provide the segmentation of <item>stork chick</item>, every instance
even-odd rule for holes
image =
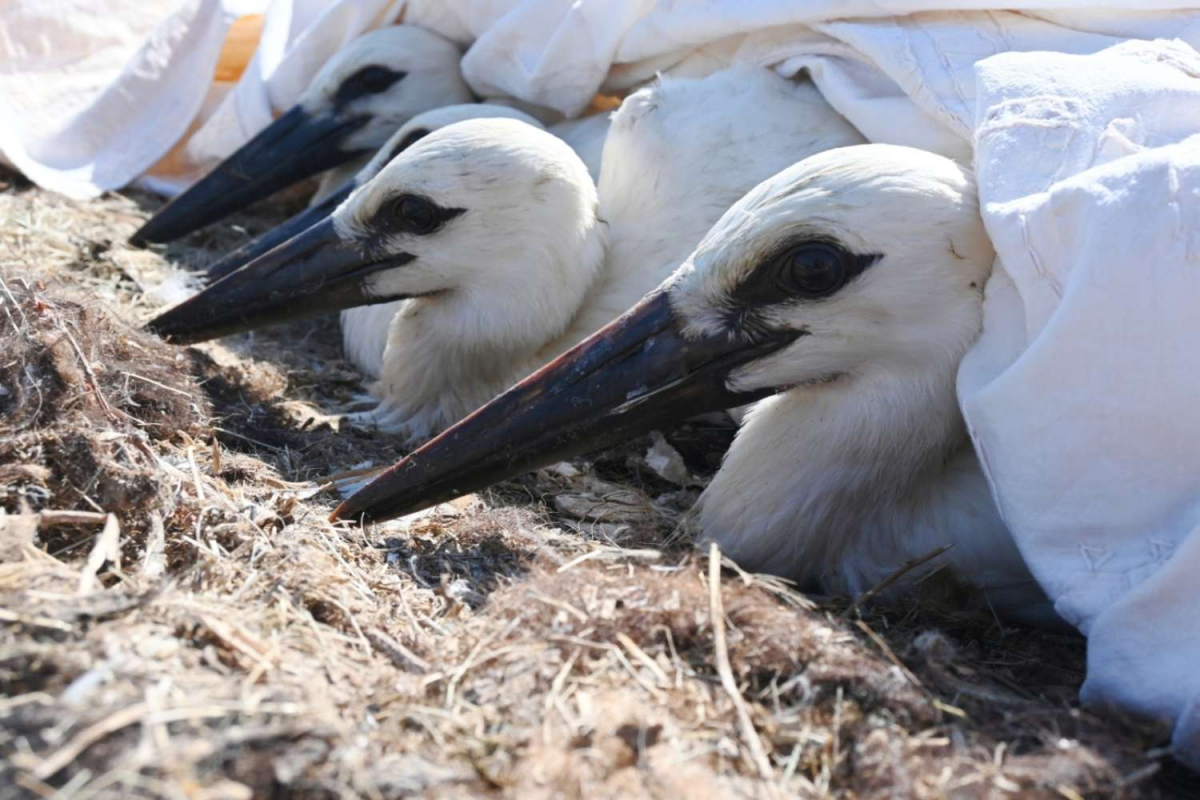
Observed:
[[[746,569],[792,577],[806,587],[858,595],[906,563],[944,545],[953,545],[941,558],[958,577],[984,590],[994,608],[1017,618],[1045,621],[1055,619],[998,514],[958,408],[954,382],[959,361],[980,332],[983,288],[995,256],[979,216],[972,177],[956,163],[928,152],[888,145],[865,145],[815,155],[759,185],[725,214],[673,276],[625,315],[398,463],[335,511],[336,519],[379,520],[406,514],[541,466],[594,450],[701,413],[758,400],[698,506],[701,540],[712,541]]]
[[[130,238],[136,244],[171,241],[219,220],[303,179],[371,153],[384,144],[397,128],[416,114],[440,106],[470,102],[474,98],[461,78],[458,46],[432,32],[412,26],[400,25],[373,30],[350,43],[326,62],[296,106],[278,118],[196,183],[161,209]]]
[[[315,228],[240,270],[236,284],[220,283],[155,321],[152,328],[177,341],[191,341],[349,304],[410,298],[392,321],[379,379],[371,391],[382,403],[360,418],[415,443],[443,429],[609,321],[668,276],[721,214],[758,182],[809,153],[861,141],[861,136],[828,106],[810,83],[795,84],[759,67],[738,66],[702,79],[667,79],[628,98],[615,115],[604,145],[600,198],[578,156],[552,136],[520,126],[464,122],[429,135],[391,163],[336,210],[319,246]],[[427,234],[377,221],[378,210],[394,207],[429,215]],[[335,275],[359,281],[363,289],[342,292]],[[440,280],[427,279],[435,266]]]
[[[470,119],[507,118],[521,121],[539,129],[541,124],[523,112],[511,107],[480,103],[469,103],[438,108],[419,114],[401,127],[348,183],[319,203],[294,215],[283,223],[242,245],[207,267],[208,278],[214,282],[231,273],[331,215],[358,187],[364,185],[411,145],[433,132],[454,123]],[[391,320],[404,301],[398,300],[381,304],[355,307],[342,312],[341,319],[344,347],[348,358],[370,379],[379,375]]]
[[[517,120],[535,128],[542,128],[542,124],[526,113],[513,107],[483,103],[450,106],[432,110],[416,117],[400,129],[355,178],[353,185],[337,193],[345,199],[353,189],[368,182],[409,146],[435,131],[452,124],[470,119],[504,118]],[[392,302],[345,309],[341,314],[343,345],[347,357],[367,378],[376,379],[380,375],[392,321],[407,301],[397,300]],[[340,202],[334,197],[325,203],[328,215]]]
[[[150,328],[174,342],[195,341],[321,312],[405,300],[390,324],[389,344],[398,354],[388,365],[414,403],[414,426],[426,431],[452,421],[511,384],[541,348],[566,330],[602,267],[606,246],[605,230],[597,215],[597,193],[585,166],[566,143],[543,130],[513,119],[471,119],[441,128],[415,142],[327,218],[152,321]]]

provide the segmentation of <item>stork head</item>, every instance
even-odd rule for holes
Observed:
[[[888,145],[862,145],[818,153],[757,186],[720,219],[665,288],[673,317],[684,340],[743,339],[749,342],[788,338],[791,343],[770,354],[749,360],[729,373],[725,381],[731,391],[751,393],[826,382],[877,371],[921,372],[934,364],[957,363],[980,329],[982,292],[994,255],[979,215],[974,183],[968,171],[949,159],[922,150]]]
[[[511,107],[481,103],[468,103],[437,108],[418,114],[399,128],[357,175],[320,202],[298,213],[266,233],[230,252],[207,268],[208,281],[213,282],[231,273],[327,217],[350,196],[357,187],[366,183],[406,149],[435,130],[466,119],[501,118],[517,119],[535,127],[542,127],[540,123],[525,113]]]
[[[196,184],[167,204],[131,238],[135,243],[171,241],[216,221],[305,178],[376,150],[403,124],[417,114],[439,106],[469,102],[473,97],[461,78],[459,49],[451,42],[422,28],[400,25],[375,30],[351,42],[328,61],[296,105],[263,130]]]
[[[597,193],[585,166],[569,146],[547,132],[514,119],[471,119],[436,130],[412,144],[336,209],[332,215],[152,321],[149,328],[175,342],[192,342],[330,311],[406,298],[429,297],[429,304],[458,310],[456,334],[502,332],[509,337],[549,337],[564,329],[600,270],[605,248],[603,228],[596,215]]]
[[[588,452],[701,413],[744,404],[798,386],[816,387],[882,370],[930,370],[953,381],[952,369],[980,330],[982,288],[994,256],[978,214],[973,184],[967,172],[952,161],[922,151],[886,145],[864,145],[828,151],[797,164],[756,187],[723,216],[674,275],[630,311],[394,466],[336,510],[336,518],[380,520],[411,512],[559,460]]]

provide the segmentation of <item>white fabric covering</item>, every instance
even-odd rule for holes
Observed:
[[[204,100],[225,29],[234,15],[254,10],[254,0],[139,3],[136,15],[116,0],[12,0],[0,12],[0,151],[37,183],[80,198],[125,185],[156,162],[201,114],[202,123],[186,147],[186,161],[200,168],[231,151],[293,102],[327,56],[358,33],[397,18],[429,27],[467,46],[463,73],[480,96],[510,96],[572,115],[584,109],[598,89],[625,89],[663,69],[700,75],[738,58],[772,66],[787,75],[806,69],[832,104],[872,140],[921,146],[976,163],[986,225],[998,252],[998,266],[987,288],[984,334],[959,373],[960,399],[1004,517],[1031,566],[1062,614],[1090,636],[1086,700],[1174,719],[1177,752],[1200,768],[1200,640],[1187,632],[1200,608],[1200,443],[1200,373],[1189,350],[1200,337],[1200,55],[1200,17],[1193,0],[1008,0],[1009,11],[990,11],[995,0],[582,0],[275,0],[269,7],[261,48],[234,90]]]
[[[1200,670],[1200,638],[1188,633],[1200,608],[1200,583],[1193,572],[1200,563],[1200,406],[1200,374],[1193,354],[1200,294],[1200,55],[1183,44],[1127,42],[1088,58],[1052,53],[1000,55],[979,65],[979,109],[975,149],[986,225],[1001,262],[988,286],[985,333],[960,370],[960,398],[1007,524],[1060,614],[1089,635],[1089,672],[1083,698],[1179,719],[1174,743],[1200,765]]]
[[[205,101],[229,19],[218,0],[191,0],[185,3],[154,0],[135,9],[120,0],[10,0],[0,11],[0,120],[0,154],[30,178],[44,187],[76,197],[94,196],[104,189],[121,187],[154,164],[183,135]]]

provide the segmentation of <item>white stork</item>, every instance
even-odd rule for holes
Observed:
[[[130,238],[135,243],[171,241],[218,220],[303,179],[371,155],[403,124],[415,115],[440,106],[472,102],[473,97],[460,74],[461,54],[455,44],[429,31],[412,26],[399,25],[374,30],[349,43],[323,66],[296,106],[279,117],[199,181],[162,208]]]
[[[382,403],[364,418],[415,443],[448,426],[610,320],[665,278],[726,209],[759,181],[810,153],[862,141],[861,136],[826,104],[812,84],[790,82],[765,69],[740,65],[701,79],[667,79],[631,95],[614,116],[604,147],[599,196],[580,158],[554,136],[508,120],[473,120],[444,128],[414,144],[341,205],[330,218],[156,320],[151,327],[176,341],[192,341],[325,310],[407,298],[392,321],[380,376],[372,390]]]
[[[617,320],[419,449],[344,503],[335,518],[378,520],[409,513],[514,475],[706,412],[758,400],[698,506],[699,533],[747,569],[778,574],[826,591],[859,595],[910,561],[948,544],[952,547],[939,558],[960,579],[981,589],[995,610],[1018,619],[1049,623],[1056,619],[1000,518],[957,406],[955,382],[958,363],[981,329],[983,287],[995,256],[980,217],[971,174],[956,163],[925,151],[889,145],[864,145],[817,154],[762,183],[727,212],[665,283]],[[893,586],[891,593],[906,591],[919,570]]]
[[[524,112],[511,107],[482,103],[469,103],[438,108],[419,114],[403,125],[347,183],[321,201],[298,213],[274,228],[240,246],[209,266],[206,271],[210,281],[217,281],[326,218],[360,186],[366,183],[402,152],[429,134],[448,125],[470,119],[509,118],[540,128],[541,124]],[[398,300],[387,303],[355,307],[342,311],[341,318],[346,355],[369,379],[378,377],[391,320],[404,301]]]
[[[358,160],[326,172],[308,208],[268,231],[240,246],[205,268],[209,283],[222,278],[327,217],[360,186],[366,183],[409,146],[435,130],[460,121],[479,118],[512,118],[540,128],[541,123],[528,114],[512,106],[487,103],[468,103],[437,108],[418,114],[406,123],[368,160]],[[340,314],[347,358],[369,379],[379,378],[391,320],[405,301],[397,301],[348,309]],[[550,130],[570,145],[584,162],[594,180],[598,178],[604,141],[609,127],[608,114],[597,114],[586,118],[559,123]]]

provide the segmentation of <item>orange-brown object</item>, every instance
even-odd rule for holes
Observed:
[[[251,14],[240,17],[233,22],[226,35],[214,74],[214,82],[236,82],[244,72],[258,45],[264,24],[264,14]]]
[[[163,178],[185,176],[194,172],[197,166],[187,158],[186,147],[191,137],[216,107],[223,96],[239,80],[258,46],[264,23],[264,14],[252,14],[240,17],[234,21],[227,32],[213,76],[214,86],[219,92],[211,92],[200,112],[192,122],[184,134],[166,154],[146,172],[150,175]]]

